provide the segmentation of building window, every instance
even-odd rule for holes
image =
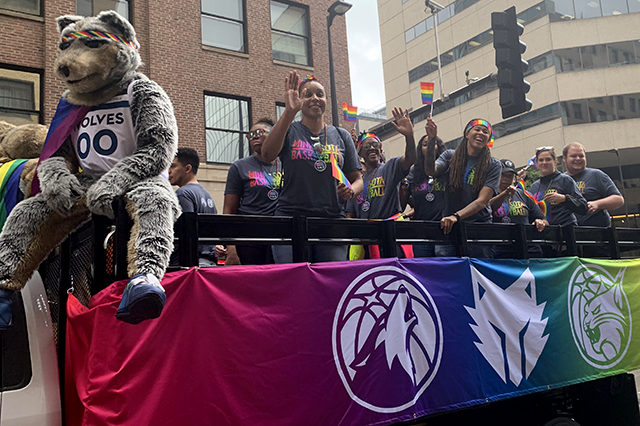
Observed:
[[[130,16],[129,4],[129,0],[76,0],[76,14],[82,16],[94,16],[103,11],[110,10],[114,10],[128,20]]]
[[[247,53],[246,32],[246,20],[244,0],[201,0],[201,15],[202,37],[202,44],[238,52]]]
[[[40,74],[28,72],[18,71],[0,68],[0,119],[16,125],[40,123]]]
[[[276,102],[276,121],[280,119],[280,118],[284,112],[285,108],[285,104],[280,102]],[[294,119],[294,121],[301,121],[301,110],[300,112],[299,110]]]
[[[576,15],[577,19],[585,19],[598,17],[602,16],[600,4],[600,0],[574,0]],[[607,1],[612,1],[610,0],[604,0]]]
[[[307,6],[297,5],[271,0],[270,4],[271,18],[271,23],[272,49],[273,59],[296,64],[311,66],[310,42],[309,23],[309,15]]]
[[[246,140],[245,135],[249,131],[251,122],[250,113],[250,99],[238,97],[230,97],[223,95],[205,94],[204,100],[205,106],[206,155],[207,162],[222,163],[230,163],[250,155],[250,146]]]
[[[28,14],[42,16],[42,5],[41,0],[0,0],[0,9],[5,9],[13,11],[20,12]]]

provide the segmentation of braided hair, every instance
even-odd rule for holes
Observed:
[[[456,149],[449,165],[449,187],[453,192],[457,192],[463,188],[467,165],[468,155],[467,145],[468,141],[467,137],[468,131],[466,129],[462,141]],[[472,186],[474,192],[479,192],[485,184],[489,165],[492,158],[489,147],[485,145],[479,155],[475,168],[475,174]],[[478,119],[473,119],[465,127],[465,129],[474,121]]]
[[[423,153],[422,146],[423,141],[429,136],[424,135],[417,144],[416,149],[416,158],[414,166],[413,182],[423,182],[427,179],[427,175],[424,167],[425,163],[425,157]],[[444,144],[440,138],[436,138],[435,155],[436,160],[446,149]]]

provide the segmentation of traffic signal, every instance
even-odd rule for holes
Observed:
[[[526,44],[518,39],[524,33],[524,27],[517,22],[516,11],[514,6],[502,12],[493,12],[491,16],[491,25],[493,32],[495,53],[496,51],[497,80],[500,93],[500,105],[502,109],[502,117],[505,119],[531,110],[532,102],[525,97],[530,88],[530,84],[524,80],[524,73],[528,68],[528,62],[524,61],[521,56],[526,51]]]

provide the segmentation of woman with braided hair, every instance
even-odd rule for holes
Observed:
[[[425,171],[431,176],[444,178],[446,183],[445,200],[445,205],[441,222],[441,228],[445,234],[450,233],[454,224],[462,220],[470,222],[492,222],[491,209],[489,202],[498,192],[502,168],[500,162],[492,157],[489,149],[493,146],[494,134],[489,123],[485,120],[479,119],[472,120],[465,126],[462,140],[456,150],[447,150],[436,159],[435,151],[437,134],[437,126],[430,116],[426,125],[428,140],[425,164]],[[475,247],[482,251],[478,253],[470,253],[471,257],[490,257],[490,251],[482,247]]]

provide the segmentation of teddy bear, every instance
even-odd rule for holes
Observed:
[[[32,273],[50,252],[70,233],[89,219],[91,213],[114,218],[113,200],[123,196],[127,212],[133,223],[127,252],[129,281],[126,285],[115,318],[133,324],[159,317],[167,298],[160,282],[164,274],[173,248],[173,225],[180,214],[178,201],[166,177],[166,172],[177,150],[178,132],[172,105],[168,96],[160,86],[136,70],[142,65],[134,26],[114,11],[105,11],[94,17],[63,16],[56,19],[60,37],[54,68],[66,87],[51,123],[32,184],[33,196],[19,203],[9,216],[0,236],[0,327],[9,327],[11,323],[11,300],[13,293],[23,288]]]

